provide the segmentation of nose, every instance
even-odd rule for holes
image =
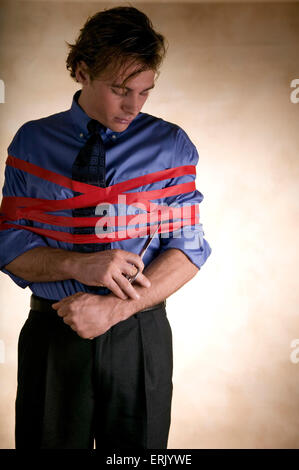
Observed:
[[[138,113],[139,109],[139,104],[138,97],[133,95],[125,97],[122,103],[122,109],[126,112],[130,114],[135,115]]]

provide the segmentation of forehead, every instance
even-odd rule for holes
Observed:
[[[111,80],[110,84],[120,87],[124,87],[130,89],[146,89],[154,86],[155,78],[155,72],[152,70],[147,70],[138,73],[138,74],[128,78],[128,75],[120,75],[122,74],[116,76]]]
[[[156,72],[150,69],[144,71],[138,72],[143,65],[137,64],[125,64],[119,69],[113,70],[107,75],[102,77],[102,80],[111,85],[123,86],[129,88],[136,88],[141,87],[144,85],[152,86],[154,83]]]

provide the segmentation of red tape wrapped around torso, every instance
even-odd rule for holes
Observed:
[[[162,222],[158,233],[172,232],[186,225],[193,225],[199,222],[199,212],[198,203],[185,208],[160,205],[152,202],[153,200],[190,192],[196,189],[194,181],[171,186],[162,189],[139,192],[126,192],[144,185],[189,174],[196,174],[196,166],[189,165],[172,168],[151,173],[103,188],[99,188],[85,183],[78,182],[69,178],[12,156],[8,156],[6,164],[40,178],[83,194],[62,200],[53,200],[24,197],[18,197],[6,196],[2,198],[0,220],[0,230],[11,228],[25,229],[56,240],[71,243],[105,243],[143,236],[153,232],[157,222]],[[84,217],[71,217],[52,215],[47,212],[94,206],[103,203],[116,204],[119,200],[119,196],[124,196],[126,205],[132,205],[146,210],[146,212],[135,215]],[[13,223],[13,222],[21,219],[63,227],[93,227],[104,226],[113,227],[126,226],[125,230],[112,231],[108,233],[102,233],[75,235],[68,232],[41,228]],[[136,228],[137,225],[151,223],[151,225]],[[172,222],[168,222],[172,219],[180,219]]]

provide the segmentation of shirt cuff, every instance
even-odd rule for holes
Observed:
[[[0,270],[4,273],[10,276],[10,277],[19,287],[25,288],[33,283],[11,273],[5,269],[5,266],[22,254],[34,248],[42,246],[48,246],[42,237],[24,230],[10,229],[0,232]]]
[[[160,254],[168,249],[175,248],[181,250],[189,259],[192,263],[200,269],[210,255],[212,251],[210,246],[208,242],[203,238],[204,233],[201,228],[201,224],[197,224],[191,227],[186,226],[176,231],[170,233],[166,232],[169,238],[163,238],[163,234],[160,235],[161,239]]]

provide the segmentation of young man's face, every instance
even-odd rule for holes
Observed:
[[[131,67],[126,69],[126,75],[118,74],[120,75],[110,79],[94,79],[92,82],[80,64],[77,68],[76,75],[77,80],[82,83],[82,91],[79,100],[79,104],[90,117],[97,120],[106,127],[116,132],[122,132],[128,127],[130,123],[139,113],[148,97],[150,89],[154,88],[155,73],[152,69],[140,73],[126,82],[125,90],[121,86],[123,79],[135,70],[136,66]]]

